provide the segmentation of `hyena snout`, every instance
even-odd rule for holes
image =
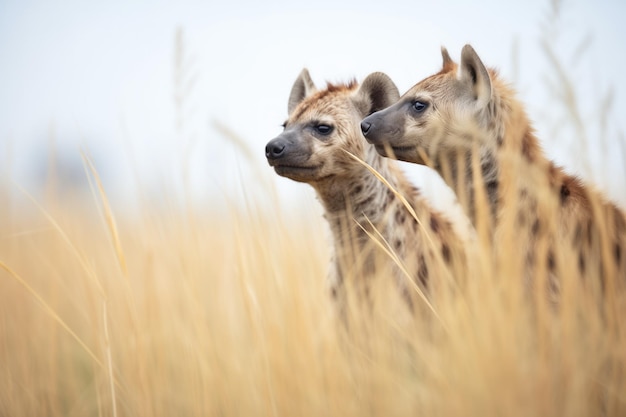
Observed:
[[[289,167],[293,168],[300,167],[306,167],[310,164],[311,154],[311,149],[307,141],[296,135],[292,134],[281,134],[267,143],[265,150],[265,155],[270,166],[275,167]]]
[[[381,138],[379,133],[380,127],[380,121],[376,113],[369,116],[362,120],[360,124],[361,131],[363,135],[369,143],[374,144],[379,144]]]
[[[265,155],[269,162],[274,160],[282,158],[286,154],[287,142],[281,138],[277,138],[272,140],[266,145],[265,150]]]
[[[368,143],[378,146],[388,144],[392,146],[400,144],[403,140],[403,132],[404,120],[401,112],[396,110],[397,104],[386,109],[373,113],[362,120],[360,126],[363,135]]]

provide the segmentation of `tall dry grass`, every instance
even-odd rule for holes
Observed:
[[[457,289],[434,300],[437,315],[418,316],[414,324],[398,321],[384,302],[350,310],[349,330],[337,320],[324,280],[329,251],[320,220],[284,213],[277,204],[271,212],[234,206],[229,212],[142,208],[140,216],[120,215],[107,205],[94,180],[95,201],[36,202],[20,197],[22,209],[0,216],[0,335],[0,414],[15,416],[48,415],[52,416],[291,415],[442,415],[511,415],[623,415],[626,408],[624,305],[609,310],[596,307],[579,281],[564,281],[562,305],[556,310],[543,296],[525,293],[516,264],[516,236],[500,243],[505,249],[497,262],[481,251],[461,292]],[[374,291],[388,287],[384,276],[374,281]]]

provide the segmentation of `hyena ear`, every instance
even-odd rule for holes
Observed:
[[[441,52],[443,60],[443,67],[442,72],[446,72],[450,71],[454,69],[455,65],[454,61],[451,58],[446,48],[442,46],[441,48]]]
[[[313,82],[307,69],[305,67],[301,72],[298,77],[294,83],[289,97],[288,104],[288,114],[291,114],[298,104],[308,96],[314,92],[316,88]]]
[[[470,87],[474,94],[474,97],[479,107],[483,107],[487,105],[491,99],[492,90],[490,77],[486,68],[474,50],[470,45],[465,45],[462,50],[459,79]]]
[[[400,97],[398,89],[394,82],[385,74],[381,72],[376,72],[367,76],[361,84],[354,97],[354,102],[364,117],[369,115],[375,112],[386,108],[398,101]]]

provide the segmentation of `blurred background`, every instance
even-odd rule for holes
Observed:
[[[21,187],[36,196],[53,183],[60,192],[89,190],[81,152],[92,158],[109,196],[119,209],[132,209],[139,193],[151,202],[166,199],[218,206],[226,199],[261,198],[274,189],[283,205],[314,205],[312,189],[276,176],[264,160],[264,145],[279,133],[287,112],[287,99],[293,82],[302,68],[307,66],[317,84],[363,78],[372,71],[384,71],[393,78],[402,92],[441,67],[440,46],[445,45],[457,61],[463,44],[471,43],[487,65],[494,66],[518,89],[548,154],[571,171],[595,183],[621,205],[626,206],[623,122],[626,106],[626,81],[621,73],[626,65],[625,1],[590,2],[584,0],[505,2],[495,0],[438,2],[390,0],[386,2],[317,0],[313,2],[272,1],[262,2],[147,1],[92,3],[77,1],[4,1],[0,2],[0,168],[2,183],[9,194]],[[436,198],[445,200],[446,192],[436,176],[426,168],[405,165],[411,176]]]

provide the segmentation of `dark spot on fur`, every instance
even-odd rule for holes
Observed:
[[[404,211],[401,209],[400,209],[396,211],[395,215],[395,219],[398,224],[404,224],[406,217]]]
[[[397,251],[398,250],[402,247],[402,241],[398,238],[399,239],[395,239],[394,243],[394,247]]]
[[[425,288],[427,287],[428,281],[428,267],[426,263],[423,255],[420,255],[419,262],[418,277],[419,281],[423,286]]]
[[[558,281],[558,277],[554,276],[550,276],[548,279],[548,289],[551,295],[555,296],[559,294],[560,292],[560,287]]]
[[[564,204],[570,194],[570,191],[568,187],[564,184],[562,184],[560,190],[560,198],[561,204]]]
[[[585,259],[582,253],[583,252],[580,252],[578,258],[578,268],[580,273],[583,274],[585,271],[586,266]]]
[[[541,224],[541,220],[540,220],[537,218],[535,218],[535,220],[533,223],[531,231],[533,234],[533,236],[537,236],[541,230],[542,225]]]
[[[331,289],[331,295],[334,300],[338,299],[337,298],[337,289],[334,285]]]
[[[533,162],[534,159],[532,143],[532,136],[530,130],[527,130],[522,138],[522,154],[529,162]]]
[[[531,231],[532,231],[533,236],[537,236],[541,228],[541,223],[539,219],[537,218],[536,218],[533,223]]]
[[[497,182],[499,181],[491,181],[486,184],[487,194],[490,196],[495,196],[498,190],[499,183]]]
[[[439,223],[438,219],[434,216],[431,216],[430,222],[430,226],[433,232],[436,233],[438,232],[439,228]]]
[[[554,272],[556,265],[555,257],[553,252],[550,250],[547,255],[547,263],[548,267],[551,272]]]
[[[445,243],[443,244],[442,245],[441,252],[443,257],[447,264],[448,262],[449,264],[451,257],[451,252],[449,246]]]
[[[616,264],[619,266],[621,262],[621,247],[618,242],[614,243],[614,256]]]
[[[599,277],[600,283],[600,288],[601,294],[605,294],[606,292],[606,280],[607,278],[605,274],[606,273],[605,266],[602,262],[599,266],[600,268],[600,273]]]
[[[350,166],[350,161],[344,160],[336,160],[335,162],[338,168],[344,169],[348,169]]]
[[[591,220],[588,220],[587,225],[587,240],[590,247],[592,245],[593,237],[593,225]]]
[[[361,202],[362,205],[370,205],[374,197],[374,196],[371,195],[366,198],[366,199]]]
[[[357,194],[361,193],[362,189],[362,186],[361,185],[357,185],[354,189],[354,193]]]

